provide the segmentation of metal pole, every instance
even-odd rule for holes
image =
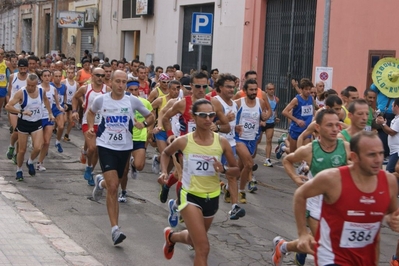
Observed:
[[[295,0],[292,0],[291,20],[290,23],[290,35],[289,48],[288,67],[287,75],[288,79],[288,87],[290,87],[292,75],[292,67],[291,69],[292,62],[292,58],[293,40],[294,22],[294,16],[295,4]]]
[[[325,0],[325,4],[324,21],[323,34],[322,51],[321,66],[323,67],[327,67],[328,65],[328,58],[329,40],[329,36],[330,20],[331,4],[331,0]]]
[[[53,50],[57,50],[57,44],[56,46],[57,40],[57,23],[58,5],[58,0],[54,0],[53,11],[53,31],[52,48]]]
[[[201,70],[202,60],[202,45],[199,45],[199,49],[198,60],[198,65],[197,67],[199,72]]]

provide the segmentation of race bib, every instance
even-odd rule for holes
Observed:
[[[106,143],[108,144],[115,145],[119,145],[126,144],[126,131],[125,129],[117,130],[113,130],[107,129],[106,132]]]
[[[0,82],[7,80],[6,79],[6,75],[4,74],[0,74]]]
[[[366,126],[364,130],[367,131],[372,131],[372,130],[371,126],[367,125]]]
[[[372,223],[361,223],[349,222],[345,221],[342,232],[340,243],[340,248],[361,248],[366,246],[374,242],[375,237],[378,232],[380,228],[380,222]]]
[[[194,132],[196,129],[196,123],[193,121],[189,121],[188,124],[188,133]]]
[[[202,176],[214,176],[215,174],[215,170],[213,166],[214,161],[213,156],[203,155],[193,154],[189,154],[188,159],[188,164],[189,172],[191,175]]]
[[[301,116],[308,116],[313,115],[313,105],[308,105],[304,106],[301,106]]]

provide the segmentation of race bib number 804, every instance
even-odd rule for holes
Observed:
[[[376,235],[380,228],[380,222],[372,223],[361,223],[349,222],[345,221],[343,227],[340,243],[340,248],[361,248],[373,243]]]

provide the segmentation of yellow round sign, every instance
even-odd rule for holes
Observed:
[[[390,57],[386,57],[379,60],[374,67],[372,74],[372,79],[376,87],[385,95],[390,98],[395,98],[399,97],[399,59],[394,58]]]

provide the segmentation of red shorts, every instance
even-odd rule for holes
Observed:
[[[84,124],[83,123],[82,128],[83,133],[87,132],[89,129],[88,125],[86,124]],[[98,129],[98,125],[94,125],[93,128],[95,133],[97,133]]]

